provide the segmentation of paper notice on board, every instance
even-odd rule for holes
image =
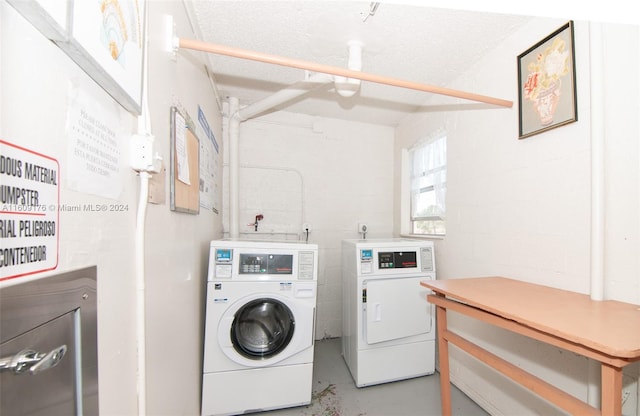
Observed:
[[[189,164],[186,141],[186,123],[184,118],[180,114],[176,112],[175,119],[175,140],[176,159],[178,180],[190,186],[189,168]]]

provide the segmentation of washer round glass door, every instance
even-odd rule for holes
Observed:
[[[271,298],[260,298],[247,303],[236,312],[231,328],[231,340],[236,351],[245,357],[255,360],[260,360],[275,356],[288,346],[293,336],[295,328],[295,320],[291,309],[279,300]]]

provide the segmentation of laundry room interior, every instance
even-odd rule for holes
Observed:
[[[311,263],[313,291],[312,343],[345,341],[345,241],[365,243],[352,257],[359,273],[367,266],[390,276],[388,268],[415,267],[422,278],[436,281],[499,276],[579,294],[593,300],[640,306],[640,20],[629,4],[617,0],[600,5],[565,5],[545,0],[524,5],[488,1],[478,6],[456,1],[289,1],[119,0],[83,1],[5,0],[0,1],[0,135],[2,191],[0,294],[68,272],[95,266],[97,399],[72,402],[73,406],[93,405],[84,415],[205,415],[203,398],[253,393],[203,388],[209,282],[225,286],[238,275],[237,264],[263,266],[264,242],[274,242],[289,259],[254,273],[302,275]],[[586,356],[449,311],[447,325],[477,345],[598,410],[601,392],[601,370],[593,355]],[[450,347],[446,366],[454,392],[453,405],[464,396],[483,412],[496,415],[571,414],[456,347]],[[548,45],[564,34],[572,41],[554,51],[571,57],[571,68],[562,74],[563,119],[532,127],[527,91],[526,63],[540,58],[533,46]],[[441,182],[420,185],[436,198],[427,211],[413,212],[417,182],[411,182],[419,148],[436,143],[445,144],[434,151]],[[616,409],[624,416],[640,416],[640,347],[625,359]],[[124,37],[110,42],[108,25],[121,35],[126,32],[109,12],[138,19]],[[430,331],[434,369],[425,378],[442,376],[435,326]],[[414,284],[436,326],[435,306],[425,296],[433,287]],[[375,246],[376,241],[407,242],[415,257],[400,264],[401,243]],[[22,172],[38,164],[49,171],[24,182]],[[334,381],[320,369],[329,384],[315,385],[309,400],[316,400]],[[349,416],[355,409],[337,402],[329,416]],[[44,220],[51,227],[32,231],[12,227]],[[440,414],[441,385],[433,383],[434,414]],[[308,404],[292,408],[287,414],[312,415]],[[29,246],[47,247],[36,253],[10,254]],[[0,361],[8,351],[0,328]],[[261,281],[246,270],[244,286]],[[231,250],[213,241],[242,241]],[[340,372],[349,372],[349,358],[340,358]],[[360,287],[352,289],[361,303],[365,293]],[[107,64],[94,57],[96,53],[109,55]],[[100,33],[90,32],[95,21],[102,25]],[[238,413],[263,410],[259,405]]]

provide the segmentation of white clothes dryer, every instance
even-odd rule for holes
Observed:
[[[342,240],[343,318],[342,354],[357,387],[361,387],[426,375],[433,374],[435,370],[435,327],[434,308],[426,299],[429,290],[419,285],[421,280],[435,279],[435,262],[433,241],[401,239]]]
[[[311,400],[317,287],[317,274],[318,254],[317,245],[292,242],[229,240],[211,241],[206,303],[201,416],[240,414],[309,404]]]

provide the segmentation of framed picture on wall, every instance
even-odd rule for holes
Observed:
[[[577,121],[577,107],[574,41],[573,21],[571,20],[517,57],[519,97],[519,140],[560,126]]]
[[[80,67],[109,94],[127,110],[137,115],[141,113],[143,76],[146,0],[100,0],[96,1],[78,0],[8,0],[8,2],[45,36],[54,42]]]
[[[145,9],[146,1],[134,0],[117,0],[81,1],[75,0],[73,4],[73,24],[69,43],[59,45],[64,50],[99,84],[126,109],[135,114],[140,114],[142,97]]]

